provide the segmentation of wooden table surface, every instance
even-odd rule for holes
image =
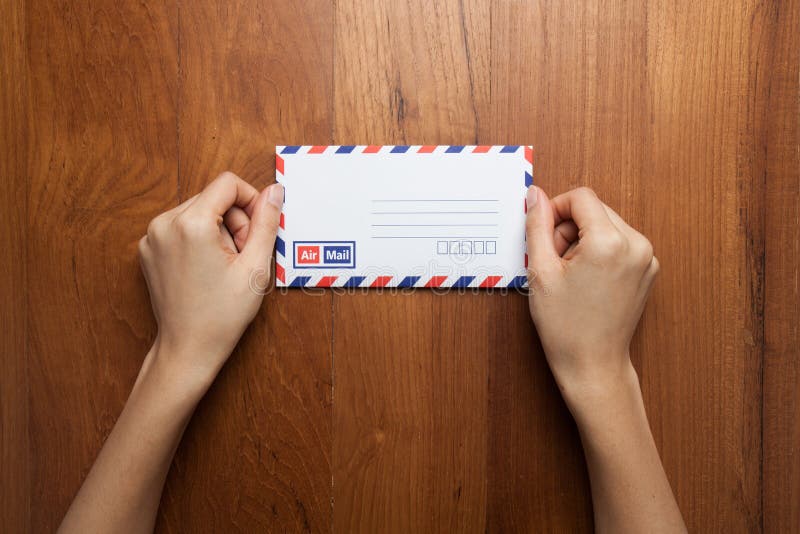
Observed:
[[[218,173],[229,168],[260,187],[273,181],[275,144],[533,144],[536,182],[551,194],[586,184],[652,240],[663,269],[631,347],[656,442],[688,527],[695,532],[800,532],[800,217],[800,0],[678,0],[564,2],[364,0],[22,2],[2,2],[0,160],[3,264],[0,279],[2,531],[49,532],[58,524],[122,407],[156,330],[135,249],[151,218],[198,191]],[[174,459],[159,512],[158,531],[468,532],[589,531],[592,527],[590,489],[578,436],[546,365],[523,296],[494,294],[436,295],[426,291],[402,295],[273,292],[197,412]]]

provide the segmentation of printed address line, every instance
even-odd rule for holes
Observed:
[[[378,212],[372,211],[371,214],[378,215],[406,215],[423,214],[428,215],[451,214],[499,214],[499,211],[410,211],[406,212],[400,211]]]
[[[376,239],[447,239],[455,241],[455,240],[474,239],[499,239],[499,236],[370,236],[371,238]]]

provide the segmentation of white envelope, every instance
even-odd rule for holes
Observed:
[[[528,146],[276,146],[276,178],[285,188],[285,199],[276,246],[276,284],[280,287],[448,287],[465,288],[526,287],[525,194],[532,181],[533,150]]]

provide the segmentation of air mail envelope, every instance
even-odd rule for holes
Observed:
[[[277,146],[276,151],[276,178],[285,187],[285,199],[276,246],[276,282],[279,287],[435,287],[475,288],[520,287],[526,286],[525,223],[525,195],[533,174],[533,152],[530,146]]]

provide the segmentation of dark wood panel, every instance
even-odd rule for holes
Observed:
[[[425,290],[411,294],[351,294],[335,296],[334,345],[335,396],[334,409],[334,530],[341,532],[416,532],[481,531],[486,521],[487,391],[490,325],[485,314],[492,301],[485,295],[438,295]],[[488,103],[489,8],[479,3],[444,3],[434,5],[413,1],[366,4],[337,3],[336,20],[334,136],[335,143],[416,144],[472,144],[479,138],[481,114]]]
[[[586,183],[651,239],[663,269],[632,346],[654,435],[690,531],[777,532],[800,530],[800,407],[798,354],[800,217],[800,2],[744,0],[552,3],[536,2],[311,2],[247,2],[130,3],[2,3],[0,78],[0,208],[8,221],[0,236],[5,251],[0,279],[2,338],[0,469],[3,525],[14,531],[50,531],[58,523],[121,410],[155,329],[134,246],[150,218],[196,192],[225,168],[260,186],[274,181],[274,144],[357,143],[507,143],[536,145],[535,181],[552,195]],[[166,485],[158,530],[329,531],[589,531],[592,525],[589,489],[578,436],[550,375],[522,295],[352,294],[267,294],[263,309],[189,425]]]
[[[573,532],[592,531],[591,505],[586,470],[577,431],[551,375],[530,318],[526,296],[514,293],[503,296],[498,295],[488,310],[487,320],[490,325],[491,360],[490,365],[488,491],[487,532]]]
[[[647,6],[647,84],[647,153],[641,176],[632,178],[642,185],[643,219],[634,221],[652,240],[663,268],[640,330],[636,348],[640,355],[643,390],[657,444],[690,531],[755,532],[761,528],[761,445],[760,378],[762,351],[763,272],[760,259],[763,249],[763,161],[758,154],[761,144],[758,115],[763,109],[763,91],[755,82],[766,45],[765,26],[771,22],[766,9],[754,2],[649,2]]]
[[[335,297],[334,359],[336,392],[334,410],[334,530],[338,532],[417,532],[482,531],[485,520],[487,423],[487,363],[491,326],[483,311],[491,302],[487,295],[436,295],[426,291],[411,295],[355,294]]]
[[[769,15],[775,26],[763,58],[762,79],[767,92],[765,134],[762,155],[766,160],[765,180],[766,190],[764,223],[766,236],[765,265],[765,336],[763,428],[764,469],[763,480],[764,532],[800,532],[800,383],[800,47],[797,30],[800,26],[800,1],[791,1],[772,4]]]
[[[155,330],[143,277],[140,273],[136,244],[151,217],[176,204],[176,99],[177,65],[174,2],[153,6],[108,1],[89,5],[29,3],[27,11],[28,60],[31,82],[28,123],[31,139],[27,229],[28,321],[32,531],[52,531],[57,526],[121,410]]]
[[[612,7],[596,2],[543,4],[506,2],[493,5],[491,137],[535,146],[534,181],[552,196],[580,185],[591,185],[606,202],[638,222],[640,196],[636,191],[646,139],[643,134],[645,101],[643,93],[645,15],[638,4],[619,2]],[[561,400],[532,327],[526,303],[512,301],[497,316],[498,338],[509,340],[509,350],[492,365],[491,413],[492,459],[490,466],[490,526],[496,531],[561,531],[584,532],[592,530],[591,498],[581,444],[573,422]]]
[[[3,252],[0,268],[0,320],[4,330],[0,338],[0,523],[10,530],[22,532],[30,530],[30,462],[28,428],[28,394],[26,344],[27,333],[26,316],[27,299],[26,294],[25,235],[27,215],[27,186],[26,179],[27,133],[25,124],[28,75],[25,51],[26,31],[24,5],[20,0],[0,3],[0,18],[4,25],[0,38],[0,178],[0,208],[5,220],[0,229],[0,248]]]
[[[760,161],[754,158],[759,92],[752,75],[763,52],[766,15],[753,4],[707,3],[675,7],[672,3],[618,3],[613,10],[601,3],[591,2],[575,6],[497,4],[493,10],[492,92],[494,131],[532,135],[536,146],[535,178],[547,190],[554,194],[581,184],[591,185],[602,198],[652,239],[664,267],[632,348],[656,440],[691,530],[756,530],[760,517],[760,435],[750,430],[759,427],[760,311],[762,273],[757,262],[763,244],[761,186],[755,179]],[[529,495],[542,487],[539,478],[519,494],[522,507],[535,508]],[[578,492],[575,508],[588,515],[587,500]],[[580,476],[575,461],[558,469]],[[576,440],[566,440],[575,456],[580,454]],[[581,520],[578,514],[554,524],[561,525]],[[532,448],[532,438],[520,450]],[[514,417],[501,408],[502,417]],[[704,32],[696,27],[703,20]]]
[[[177,532],[237,529],[246,532],[330,531],[332,509],[331,498],[331,296],[327,294],[306,295],[294,291],[282,295],[270,291],[261,310],[190,423],[168,479],[158,529]],[[332,73],[331,52],[333,15],[331,4],[321,1],[305,3],[300,10],[294,2],[219,2],[184,3],[180,10],[180,186],[182,199],[197,193],[220,172],[229,169],[260,188],[274,181],[274,145],[299,143],[327,144],[331,139]]]

